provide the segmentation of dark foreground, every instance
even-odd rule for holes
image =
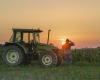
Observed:
[[[100,80],[100,65],[88,64],[83,64],[77,63],[79,64],[72,64],[70,65],[64,64],[59,67],[54,67],[50,68],[49,66],[49,68],[41,66],[40,66],[37,64],[26,65],[22,65],[18,67],[9,67],[6,65],[0,64],[0,80]]]

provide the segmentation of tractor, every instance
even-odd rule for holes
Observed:
[[[39,62],[41,65],[46,66],[59,66],[62,62],[62,58],[59,52],[59,49],[53,45],[49,44],[49,39],[50,31],[52,30],[48,30],[48,36],[47,43],[41,43],[40,40],[40,33],[44,32],[43,31],[39,29],[18,29],[14,28],[12,29],[13,33],[9,41],[7,43],[6,41],[4,45],[3,43],[3,49],[2,58],[4,63],[10,66],[17,66],[21,64],[29,64],[32,60],[35,61],[35,60]]]

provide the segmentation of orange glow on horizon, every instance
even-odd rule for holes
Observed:
[[[64,36],[59,39],[59,40],[62,46],[63,44],[64,46],[66,39],[66,37]]]

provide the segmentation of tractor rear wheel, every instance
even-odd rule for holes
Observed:
[[[41,64],[48,67],[51,66],[56,66],[57,64],[58,59],[57,61],[57,56],[54,52],[48,51],[45,52],[40,54],[39,60]]]
[[[22,63],[23,61],[24,55],[23,57],[23,52],[20,50],[22,49],[20,49],[16,46],[8,46],[4,48],[4,51],[2,55],[3,61],[7,64],[11,66],[16,66]]]

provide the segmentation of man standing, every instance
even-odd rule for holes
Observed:
[[[64,52],[64,58],[68,63],[72,63],[72,56],[71,51],[71,47],[75,45],[73,42],[68,39],[66,39],[66,43],[62,46],[63,54]]]

